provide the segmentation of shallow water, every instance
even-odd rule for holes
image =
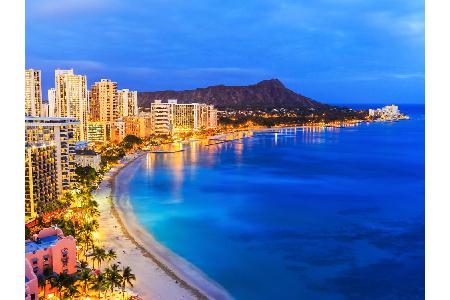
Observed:
[[[413,120],[390,123],[373,123],[344,128],[286,130],[281,134],[260,134],[248,139],[211,146],[202,146],[196,143],[187,151],[168,154],[149,154],[143,158],[136,172],[129,178],[118,178],[122,182],[128,182],[118,190],[129,197],[138,220],[161,243],[196,266],[224,287],[237,299],[424,299],[424,113],[423,106],[400,106]]]

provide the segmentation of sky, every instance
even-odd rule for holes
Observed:
[[[221,84],[230,85],[244,85],[253,84],[265,79],[277,78],[293,91],[326,103],[424,103],[425,62],[424,53],[424,2],[415,0],[278,0],[202,0],[26,0],[26,68],[42,69],[44,99],[48,89],[54,86],[54,69],[73,68],[76,74],[87,74],[89,86],[104,77],[118,82],[118,87],[141,91],[182,90]]]

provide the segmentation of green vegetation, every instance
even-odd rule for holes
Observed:
[[[44,228],[56,225],[61,228],[66,236],[72,235],[77,241],[77,260],[79,265],[76,273],[71,275],[53,273],[51,269],[39,278],[39,285],[45,294],[43,287],[49,284],[53,287],[58,289],[58,295],[60,299],[77,299],[82,296],[89,297],[96,295],[104,295],[107,300],[111,297],[117,298],[120,291],[122,299],[126,299],[125,288],[133,283],[136,279],[130,268],[125,266],[121,270],[115,262],[117,255],[114,250],[99,247],[97,239],[99,225],[97,220],[99,215],[98,204],[93,197],[92,192],[96,187],[102,176],[102,172],[96,172],[92,167],[82,167],[78,166],[75,171],[77,180],[76,189],[63,194],[58,201],[53,202],[45,208],[53,214],[37,219],[37,225],[30,229],[26,228],[26,236],[30,237]],[[110,146],[104,149],[106,156],[106,161],[115,161],[125,155],[125,150],[120,146]],[[101,269],[106,261],[109,265],[101,272],[94,272],[94,268]],[[131,136],[126,142],[133,144],[140,142]]]

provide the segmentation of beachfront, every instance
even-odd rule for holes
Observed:
[[[112,202],[115,178],[123,168],[146,154],[141,152],[124,158],[122,163],[112,168],[105,176],[94,196],[99,205],[100,212],[98,241],[101,246],[113,249],[117,254],[117,261],[124,265],[128,265],[133,269],[137,279],[132,290],[140,299],[224,299],[231,298],[224,290],[204,277],[200,272],[195,271],[190,267],[186,268],[187,263],[174,256],[152,239],[150,235],[135,224],[131,211],[124,211],[123,207]],[[201,291],[195,286],[202,286]]]

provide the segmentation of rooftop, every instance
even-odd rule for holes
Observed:
[[[34,251],[38,251],[51,246],[55,245],[58,240],[59,239],[57,235],[52,235],[45,237],[41,238],[36,241],[25,241],[25,253],[30,253]]]
[[[76,150],[75,153],[77,155],[96,156],[99,155],[98,153],[93,150],[87,149],[83,149],[85,150]]]

